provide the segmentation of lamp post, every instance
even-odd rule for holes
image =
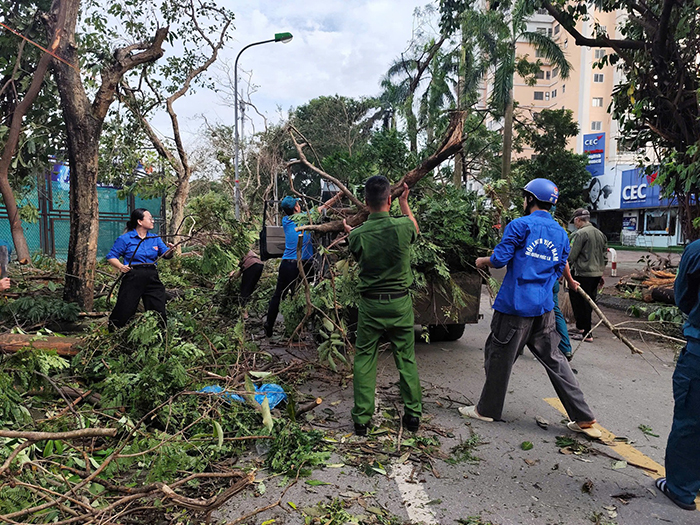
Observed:
[[[238,90],[237,83],[238,61],[242,53],[247,49],[254,46],[274,42],[278,42],[287,43],[291,41],[293,37],[292,33],[286,32],[281,33],[276,33],[273,39],[266,40],[252,43],[244,47],[238,54],[235,60],[234,67],[234,148],[235,192],[235,218],[240,221],[240,201],[239,178],[239,146],[238,101]]]

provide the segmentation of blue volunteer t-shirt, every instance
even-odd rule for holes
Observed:
[[[158,235],[149,235],[142,241],[135,229],[125,233],[116,239],[114,244],[105,259],[123,258],[123,264],[150,264],[155,263],[156,259],[166,253],[169,249]]]
[[[298,239],[301,233],[296,231],[297,225],[289,215],[282,218],[282,224],[285,235],[285,250],[282,259],[290,259],[297,260],[297,247]],[[303,242],[301,256],[301,260],[307,260],[313,258],[313,247],[310,233],[304,231],[303,236]]]
[[[495,310],[505,314],[523,317],[533,317],[541,315],[552,310],[554,306],[552,291],[555,281],[563,274],[570,248],[567,232],[545,211],[539,210],[513,221],[506,226],[502,241],[496,246],[490,260],[497,269],[507,265],[507,272],[493,306]]]
[[[688,342],[688,348],[692,353],[700,355],[700,240],[696,240],[686,247],[680,262],[674,286],[676,304],[682,312],[689,316],[682,329]]]

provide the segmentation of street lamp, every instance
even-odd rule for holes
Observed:
[[[238,61],[242,53],[247,49],[254,46],[274,42],[289,43],[293,37],[292,33],[286,32],[281,33],[276,33],[273,39],[266,40],[252,43],[244,47],[238,54],[235,60],[234,67],[234,153],[235,187],[235,218],[240,221],[240,205],[239,176],[239,148],[238,113],[238,92],[237,83]]]

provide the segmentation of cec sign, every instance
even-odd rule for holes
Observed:
[[[656,171],[650,175],[646,175],[643,167],[630,170],[622,171],[622,188],[620,206],[621,209],[638,208],[652,208],[662,206],[668,206],[670,203],[669,199],[662,199],[660,196],[660,187],[653,183],[659,171]]]
[[[605,170],[605,132],[600,133],[583,135],[583,153],[588,155],[588,162],[587,169],[593,177],[603,175]]]

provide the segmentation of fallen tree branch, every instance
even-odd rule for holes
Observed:
[[[288,131],[299,156],[300,160],[299,162],[323,178],[331,182],[359,208],[365,207],[364,205],[341,181],[310,163],[303,152],[303,147],[307,144],[302,144],[298,143],[294,135],[294,132],[299,133],[295,127],[290,125]]]
[[[321,405],[323,400],[319,397],[307,404],[300,407],[296,410],[296,415],[298,416],[306,413],[312,410]]]
[[[624,334],[621,333],[620,329],[614,326],[607,318],[600,309],[590,297],[582,288],[581,286],[578,286],[576,291],[586,300],[599,317],[605,326],[629,348],[633,354],[643,354],[643,352],[635,347]]]
[[[442,143],[435,153],[423,161],[420,165],[409,172],[399,181],[392,186],[391,195],[394,200],[398,198],[403,191],[404,182],[411,188],[435,168],[458,152],[462,147],[462,134],[466,113],[458,110],[451,113],[449,125]],[[298,227],[296,231],[314,231],[323,233],[344,231],[342,219],[325,223]],[[347,224],[353,228],[368,219],[369,211],[366,206],[361,205],[355,214],[347,219]]]
[[[73,431],[61,432],[32,432],[4,430],[0,430],[0,437],[27,439],[29,441],[36,442],[46,440],[63,440],[78,439],[90,437],[115,437],[117,433],[117,429],[111,428],[88,428]]]
[[[687,344],[685,340],[661,334],[656,332],[641,330],[642,329],[623,327],[618,327],[618,330],[636,331],[636,332],[653,336],[662,338],[667,339],[671,341],[683,344]]]

